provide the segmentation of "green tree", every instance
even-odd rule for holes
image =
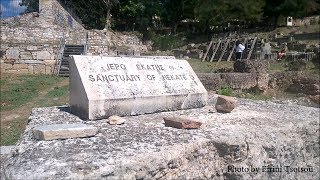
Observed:
[[[119,3],[119,1],[117,0],[102,0],[102,1],[104,4],[107,10],[106,19],[105,25],[105,29],[108,30],[110,26],[111,21],[111,17],[110,13],[112,6],[113,6]]]
[[[265,0],[245,0],[247,1],[239,0],[198,0],[195,9],[195,15],[202,25],[205,30],[208,31],[209,27],[215,25],[221,25],[225,24],[229,22],[236,21],[245,23],[252,22],[257,22],[261,20],[263,16],[263,8],[265,4]]]
[[[180,22],[185,19],[194,19],[194,8],[196,4],[197,0],[164,0],[163,3],[164,8],[163,15],[162,15],[167,24],[168,24],[172,27],[173,33],[176,33],[177,28]]]
[[[39,10],[39,0],[20,0],[22,1],[18,4],[21,6],[26,6],[26,8],[24,12],[25,13],[35,12]]]
[[[309,15],[318,14],[320,9],[319,0],[266,0],[266,5],[264,9],[264,15],[267,19],[272,20],[275,27],[277,25],[277,21],[280,15],[285,16],[300,17],[304,17]]]

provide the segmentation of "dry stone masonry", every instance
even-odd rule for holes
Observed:
[[[136,35],[132,34],[124,35],[103,30],[86,30],[81,23],[68,13],[60,4],[57,0],[39,0],[39,12],[31,13],[16,17],[1,19],[1,47],[0,51],[1,65],[1,72],[16,73],[29,73],[34,74],[38,73],[45,74],[54,74],[62,39],[64,39],[65,44],[74,45],[87,45],[87,54],[96,55],[115,55],[119,52],[125,51],[136,55],[147,50],[146,46],[142,45],[141,41]]]

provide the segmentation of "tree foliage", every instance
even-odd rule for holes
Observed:
[[[214,25],[222,25],[230,22],[253,23],[259,22],[263,19],[274,19],[276,21],[280,15],[285,16],[302,17],[320,13],[319,0],[89,0],[66,0],[67,5],[71,7],[80,18],[87,28],[102,29],[109,26],[110,22],[112,27],[125,30],[144,30],[148,27],[152,26],[154,17],[160,17],[161,21],[164,26],[170,26],[175,31],[179,23],[183,20],[187,19],[199,22],[202,26],[207,28]],[[26,12],[36,11],[38,8],[38,0],[22,0],[21,5],[27,6]]]
[[[35,12],[39,10],[39,0],[20,0],[22,1],[18,4],[21,6],[25,6],[26,8],[24,13],[26,13]]]
[[[300,17],[304,17],[310,15],[316,14],[317,13],[319,14],[320,7],[319,2],[319,0],[266,0],[266,4],[264,10],[264,17],[269,19],[273,19],[274,20],[274,24],[276,27],[276,23],[279,16],[291,16],[295,18]]]

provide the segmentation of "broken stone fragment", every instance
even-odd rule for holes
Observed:
[[[236,106],[236,104],[237,102],[235,97],[232,97],[219,95],[217,99],[217,101],[215,107],[217,111],[217,112],[226,113],[230,113]]]
[[[198,129],[203,124],[200,122],[198,122],[190,119],[178,117],[163,117],[165,124],[165,126],[170,127],[172,127],[180,129]]]
[[[111,116],[107,119],[109,119],[109,124],[114,125],[119,125],[125,123],[126,120],[124,118],[114,115],[115,116]]]
[[[33,134],[36,139],[41,140],[49,140],[62,139],[75,138],[84,137],[88,137],[96,135],[97,131],[96,127],[84,124],[78,124],[60,124],[46,125],[38,126],[33,129]]]

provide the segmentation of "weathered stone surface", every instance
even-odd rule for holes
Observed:
[[[11,48],[7,50],[6,53],[6,58],[9,59],[19,59],[19,49],[17,48]]]
[[[13,65],[11,64],[6,63],[2,63],[0,64],[1,70],[10,69],[14,68],[13,67]]]
[[[320,105],[320,95],[312,95],[314,96],[310,95],[309,98],[315,103],[319,105]]]
[[[236,61],[234,64],[234,72],[238,72],[245,73],[243,72],[250,73],[267,73],[269,66],[269,62],[266,60],[249,60],[243,59],[245,60]]]
[[[37,53],[37,59],[47,60],[51,59],[51,54],[47,51],[40,51],[38,52]]]
[[[307,61],[302,59],[298,59],[298,60],[291,61],[288,65],[288,70],[291,71],[301,71],[306,70],[307,65]]]
[[[304,77],[295,77],[291,79],[293,79],[292,82],[287,89],[287,91],[295,93],[303,93],[309,95],[316,95],[320,94],[320,82],[318,78],[319,77],[306,76]]]
[[[13,148],[14,150],[16,146],[0,146],[0,155],[4,155],[9,154],[13,151]]]
[[[207,91],[196,76],[188,62],[184,60],[168,59],[161,59],[122,57],[81,56],[72,56],[70,63],[70,100],[71,112],[84,119],[93,120],[107,118],[112,115],[117,115],[121,116],[128,115],[133,115],[183,109],[195,108],[204,106],[207,101]]]
[[[5,71],[6,73],[19,74],[28,74],[29,72],[29,70],[27,69],[22,69],[14,70],[10,69]]]
[[[236,106],[236,104],[237,102],[235,97],[232,97],[219,95],[217,99],[217,101],[215,107],[218,112],[226,113],[230,113]]]
[[[98,128],[84,124],[77,123],[79,124],[58,124],[46,125],[36,126],[33,130],[33,134],[36,139],[41,140],[47,140],[64,139],[73,138],[86,137],[90,137],[96,135],[97,131],[97,129]]]
[[[257,84],[256,88],[261,91],[263,92],[267,90],[269,87],[269,74],[265,73],[260,73],[256,75],[257,77]]]
[[[199,129],[201,127],[202,123],[197,121],[186,118],[178,117],[163,117],[165,124],[165,126],[170,127],[172,127],[180,129]]]
[[[33,68],[33,73],[36,74],[45,74],[46,72],[46,65],[42,64],[36,64],[38,65],[34,65]]]
[[[26,64],[15,64],[11,67],[15,70],[22,69],[27,69],[28,67],[28,65]]]
[[[114,125],[119,125],[125,123],[126,120],[124,118],[117,116],[113,115],[115,116],[111,116],[107,119],[109,120],[109,124]]]
[[[280,178],[285,180],[298,179],[319,179],[320,174],[319,149],[319,109],[295,105],[280,104],[268,102],[239,99],[239,106],[231,113],[207,113],[212,105],[201,108],[126,117],[126,124],[119,126],[112,126],[107,123],[107,119],[98,121],[87,121],[86,123],[100,128],[98,133],[95,137],[45,141],[34,141],[32,133],[32,129],[37,126],[46,124],[67,123],[84,123],[78,117],[70,114],[68,107],[54,107],[33,109],[27,126],[22,138],[17,145],[16,151],[0,163],[5,168],[1,169],[1,179],[57,179],[136,179],[140,178],[149,179],[242,179],[261,179],[276,180]],[[184,115],[203,123],[200,129],[190,131],[167,127],[163,123],[163,116],[179,116]],[[265,172],[265,166],[274,167],[280,167],[283,172]],[[232,171],[232,167],[245,170],[249,167],[250,172],[244,172]],[[286,172],[285,165],[297,171]],[[297,172],[299,168],[306,168],[304,172]],[[251,168],[256,168],[257,172],[251,172]]]

